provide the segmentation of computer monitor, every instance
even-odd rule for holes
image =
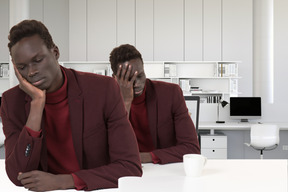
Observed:
[[[200,101],[200,97],[198,96],[184,96],[186,105],[188,109],[189,114],[194,124],[198,138],[199,143],[200,145],[200,138],[198,129],[199,123],[199,115]]]
[[[230,118],[233,119],[238,119],[242,121],[240,122],[248,122],[248,120],[255,119],[260,119],[261,117],[261,97],[231,97],[230,100]]]

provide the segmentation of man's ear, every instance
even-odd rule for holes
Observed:
[[[52,50],[54,55],[57,61],[59,59],[60,55],[60,54],[59,50],[57,46],[55,46],[51,49],[54,49]]]

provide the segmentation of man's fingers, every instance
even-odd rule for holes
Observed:
[[[17,179],[20,180],[28,178],[32,176],[32,171],[28,172],[25,173],[19,172],[18,177]]]
[[[125,74],[124,79],[128,84],[129,82],[130,75],[131,73],[132,67],[130,64],[126,69],[126,73]]]
[[[123,80],[125,79],[125,77],[128,67],[128,62],[125,62],[123,67],[122,65],[121,77],[119,78]]]
[[[122,69],[122,65],[119,65],[116,75],[116,78],[119,79],[120,79],[120,73]]]
[[[133,85],[135,80],[136,80],[138,72],[139,71],[135,71],[130,81],[132,84]]]

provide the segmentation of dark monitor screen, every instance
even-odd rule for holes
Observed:
[[[230,100],[230,118],[233,119],[241,119],[241,121],[248,121],[248,119],[260,119],[261,117],[261,97],[231,97]]]

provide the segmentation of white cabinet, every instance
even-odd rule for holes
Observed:
[[[87,37],[86,41],[87,47],[87,61],[105,61],[109,59],[109,55],[112,50],[116,45],[117,39],[117,16],[116,11],[117,7],[116,4],[116,0],[107,0],[103,1],[93,0],[87,0]],[[74,13],[77,14],[77,12]]]
[[[227,159],[227,136],[223,135],[201,135],[201,154],[208,158],[209,159]]]
[[[116,6],[117,4],[117,12],[116,10],[117,16],[117,28],[116,26],[117,34],[117,39],[116,37],[117,42],[117,46],[123,44],[130,44],[135,45],[135,24],[136,26],[135,17],[135,11],[131,11],[131,10],[135,10],[135,0],[120,0],[122,1],[117,1]]]
[[[51,34],[52,37],[54,42],[58,47],[60,51],[60,56],[59,60],[64,61],[69,59],[69,32],[69,0],[41,0],[43,1],[35,0],[30,0],[29,3],[29,9],[30,19],[35,19],[43,22],[46,26]]]
[[[154,60],[158,61],[169,60],[175,61],[180,60],[184,60],[184,18],[184,5],[183,1],[175,0],[158,0],[154,2]]]
[[[60,56],[59,60],[62,61],[69,60],[69,51],[68,47],[69,43],[69,0],[44,0],[43,13],[43,19],[44,23],[53,37],[53,40],[58,47],[60,51]]]
[[[185,16],[184,23],[185,27],[184,28],[184,52],[185,56],[184,60],[189,61],[194,60],[198,61],[203,60],[203,7],[203,1],[201,0],[185,0],[185,8],[184,12]]]
[[[72,61],[86,61],[87,59],[87,48],[86,44],[87,42],[87,16],[86,11],[87,5],[87,1],[71,0],[69,0],[69,60]]]
[[[140,0],[136,0],[136,11],[135,15],[136,19],[135,31],[136,35],[135,39],[137,48],[140,52],[141,53],[144,60],[148,60],[150,61],[154,60],[154,30],[153,25],[154,27],[154,20],[153,22],[154,16],[154,10],[153,6],[154,4],[154,0],[144,0],[146,1]]]
[[[222,12],[221,14],[222,8],[222,0],[204,0],[203,3],[203,60],[222,60]]]

